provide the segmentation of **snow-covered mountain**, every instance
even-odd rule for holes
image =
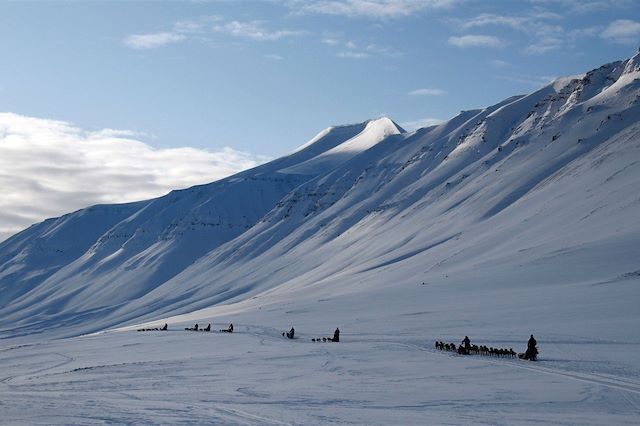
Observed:
[[[611,63],[580,76],[560,79],[529,95],[513,97],[486,109],[465,111],[445,123],[408,133],[387,118],[324,130],[289,156],[213,183],[171,193],[157,199],[128,204],[95,206],[37,224],[0,244],[0,338],[45,332],[52,336],[72,335],[184,314],[183,320],[222,314],[262,311],[263,320],[312,312],[315,317],[349,311],[352,326],[437,309],[433,306],[460,307],[462,314],[444,317],[461,323],[491,321],[505,310],[531,315],[531,305],[547,323],[579,324],[589,317],[611,336],[622,336],[634,327],[618,327],[638,320],[640,266],[640,54],[627,60]],[[510,326],[526,334],[525,320],[514,320]],[[471,297],[479,309],[470,308],[469,300],[456,302]]]

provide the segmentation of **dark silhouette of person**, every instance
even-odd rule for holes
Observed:
[[[537,342],[533,335],[531,335],[530,338],[527,343],[527,349],[525,353],[524,359],[535,361],[537,358],[538,353],[537,346]]]
[[[294,327],[292,327],[289,332],[286,333],[286,335],[289,339],[293,339],[294,337],[295,332]]]
[[[211,328],[211,324],[209,323],[207,327],[204,329],[203,330],[203,331],[208,332],[210,332]]]
[[[192,330],[197,331],[198,331],[199,326],[198,325],[196,322],[194,329]]]
[[[467,336],[466,335],[462,342],[464,345],[465,350],[469,350],[471,348],[470,341],[469,337]]]
[[[230,324],[228,328],[226,329],[221,329],[218,331],[222,332],[233,333],[233,328],[234,330],[233,324]]]
[[[339,339],[340,331],[337,327],[334,333],[332,341],[334,342],[338,342],[340,341]]]
[[[168,325],[166,322],[165,324],[161,329],[161,331],[167,331],[168,329]]]

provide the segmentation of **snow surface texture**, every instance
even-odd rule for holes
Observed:
[[[513,97],[483,110],[465,111],[446,123],[407,134],[388,118],[326,129],[291,155],[223,180],[128,205],[96,206],[38,224],[0,243],[0,418],[19,423],[92,423],[105,422],[275,424],[369,423],[374,424],[636,424],[640,409],[640,220],[640,55],[576,77],[561,79],[529,95]],[[432,349],[435,339],[457,343],[467,334],[475,343],[523,350],[530,332],[539,340],[540,363],[443,354]],[[237,326],[234,335],[179,332],[195,322]],[[337,325],[343,331],[341,344],[311,343],[311,337],[331,335]],[[137,333],[131,329],[169,323],[170,332]],[[296,326],[296,341],[285,340],[279,332]]]

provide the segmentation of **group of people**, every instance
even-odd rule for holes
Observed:
[[[340,340],[340,332],[339,328],[336,328],[332,337],[312,338],[313,343],[314,342],[328,342],[326,341],[335,342],[339,342]],[[293,326],[290,330],[282,333],[282,336],[290,339],[294,339],[295,334],[295,330]]]
[[[508,349],[488,347],[483,345],[472,345],[468,336],[465,336],[461,343],[457,346],[453,343],[446,343],[439,341],[435,342],[435,349],[456,352],[461,355],[465,355],[476,354],[503,357],[515,357],[516,353],[512,348]],[[532,334],[527,343],[527,350],[523,353],[517,354],[518,358],[526,360],[536,361],[538,355],[537,342]],[[332,337],[320,337],[310,339],[314,342],[340,342],[340,331],[337,327]],[[184,330],[191,331],[211,332],[211,326],[210,322],[205,328],[199,328],[199,324],[196,323],[194,327],[188,327]],[[159,328],[146,328],[138,329],[137,331],[168,331],[168,324],[165,323],[163,327]],[[295,332],[294,326],[289,331],[283,332],[282,336],[294,340]],[[234,327],[231,323],[227,329],[220,329],[219,332],[233,333]]]
[[[207,327],[203,328],[199,328],[199,324],[196,323],[194,327],[188,327],[184,330],[191,331],[211,332],[211,324],[209,323]],[[230,324],[228,328],[226,329],[220,329],[219,332],[225,332],[232,333],[234,328],[233,329],[233,324]]]
[[[332,337],[313,338],[312,341],[317,342],[326,341],[335,342],[340,342],[340,331],[337,327]],[[183,330],[189,331],[204,332],[212,332],[210,322],[205,328],[201,328],[197,322],[193,327],[187,327]],[[145,328],[139,329],[136,331],[168,331],[168,324],[165,323],[163,327],[159,328]],[[294,326],[290,330],[282,333],[282,336],[290,339],[294,339],[295,333]],[[232,322],[227,329],[220,329],[219,332],[228,333],[233,333],[234,327]]]
[[[482,355],[502,357],[510,357],[515,358],[516,352],[511,348],[507,349],[490,347],[483,345],[472,345],[468,336],[465,337],[458,347],[453,343],[444,343],[437,340],[435,344],[436,349],[456,352],[461,355],[477,354]],[[538,353],[537,347],[537,343],[532,334],[527,344],[527,349],[524,353],[516,354],[521,359],[536,361]]]

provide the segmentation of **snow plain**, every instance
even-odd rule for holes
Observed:
[[[430,336],[459,336],[459,329],[473,330],[484,337],[481,341],[491,345],[522,347],[522,340],[513,340],[509,318],[503,319],[504,327],[468,324],[468,316],[461,316],[451,332],[444,324],[455,323],[455,319],[436,309],[389,317],[380,312],[381,322],[358,319],[359,328],[343,328],[342,343],[311,343],[311,336],[321,335],[338,318],[319,318],[316,324],[298,327],[298,338],[291,341],[280,336],[280,329],[246,322],[239,315],[235,334],[180,332],[181,324],[171,324],[170,332],[112,332],[4,349],[0,352],[0,410],[4,423],[15,424],[332,424],[553,424],[571,425],[636,424],[640,401],[640,371],[636,357],[640,344],[611,340],[590,340],[587,329],[581,335],[553,333],[541,328],[542,360],[538,363],[473,356],[464,357],[432,350]],[[289,320],[314,316],[312,305],[306,314],[284,314]],[[214,326],[227,326],[218,320]]]
[[[119,206],[96,206],[39,224],[0,244],[0,423],[15,424],[556,424],[568,425],[637,424],[640,413],[640,196],[640,54],[576,77],[561,79],[527,96],[516,96],[484,110],[465,111],[446,123],[407,134],[388,119],[329,128],[291,155],[227,179],[147,201]],[[432,349],[436,339],[457,343],[467,334],[474,343],[523,350],[531,332],[539,340],[540,362],[447,354]],[[235,334],[186,332],[196,322],[222,328],[234,322]],[[341,343],[312,343],[310,338],[331,335],[336,326],[342,330]],[[136,332],[137,327],[156,327],[168,322],[168,332]],[[287,340],[279,334],[294,325],[298,339]]]

